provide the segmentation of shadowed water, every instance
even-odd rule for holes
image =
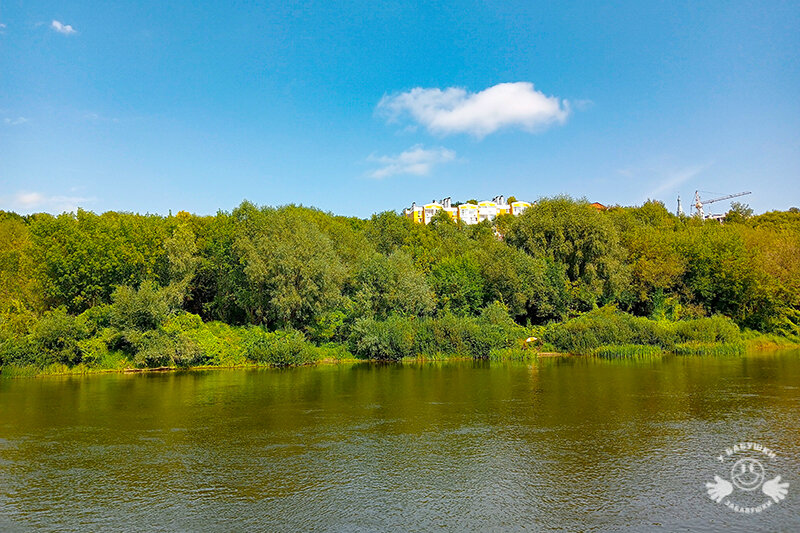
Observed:
[[[800,356],[799,352],[732,358],[672,357],[647,361],[613,362],[584,358],[542,360],[531,365],[472,362],[394,365],[363,364],[277,370],[245,370],[0,380],[0,530],[243,530],[422,531],[439,530],[688,531],[800,531]],[[739,515],[707,498],[704,484],[720,471],[714,457],[739,441],[758,441],[779,452],[773,466],[790,485],[787,499],[757,515]]]

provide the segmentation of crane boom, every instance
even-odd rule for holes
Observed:
[[[743,192],[732,194],[717,198],[703,201],[703,205],[708,204],[720,201],[729,199],[746,195],[751,194],[750,190],[745,192]]]
[[[701,219],[705,219],[706,217],[703,210],[703,205],[709,204],[720,201],[738,197],[750,194],[752,193],[749,191],[742,192],[723,196],[718,198],[710,199],[712,200],[701,201],[699,194],[699,191],[695,191],[695,200],[694,207],[697,213]]]

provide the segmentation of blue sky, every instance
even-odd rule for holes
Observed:
[[[365,216],[447,196],[462,200],[512,194],[523,200],[564,193],[608,204],[633,205],[655,197],[674,210],[678,193],[686,205],[696,189],[722,194],[748,190],[754,193],[742,199],[758,212],[800,205],[800,2],[422,2],[235,2],[45,2],[13,0],[0,2],[0,209],[28,212],[86,209],[163,213],[186,210],[203,215],[234,208],[245,198],[262,205],[303,204],[346,215]]]

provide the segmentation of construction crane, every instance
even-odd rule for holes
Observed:
[[[715,218],[714,215],[705,215],[703,208],[706,205],[716,202],[751,194],[751,192],[749,191],[726,195],[721,197],[708,200],[701,201],[699,191],[695,191],[695,201],[693,206],[697,215],[702,219]]]

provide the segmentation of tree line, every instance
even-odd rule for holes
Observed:
[[[169,217],[116,212],[19,215],[0,211],[0,365],[142,365],[235,364],[250,361],[291,364],[350,354],[367,358],[396,358],[417,354],[458,353],[481,357],[512,348],[537,327],[559,348],[574,345],[575,334],[565,335],[587,313],[611,324],[607,310],[653,321],[688,322],[715,316],[736,328],[796,338],[800,331],[800,214],[795,210],[753,216],[746,206],[734,206],[723,223],[674,216],[659,201],[599,211],[583,200],[544,197],[518,218],[507,215],[471,227],[455,222],[442,212],[426,226],[389,211],[364,219],[344,217],[301,206],[261,207],[246,201],[233,210],[202,217],[182,212]]]

